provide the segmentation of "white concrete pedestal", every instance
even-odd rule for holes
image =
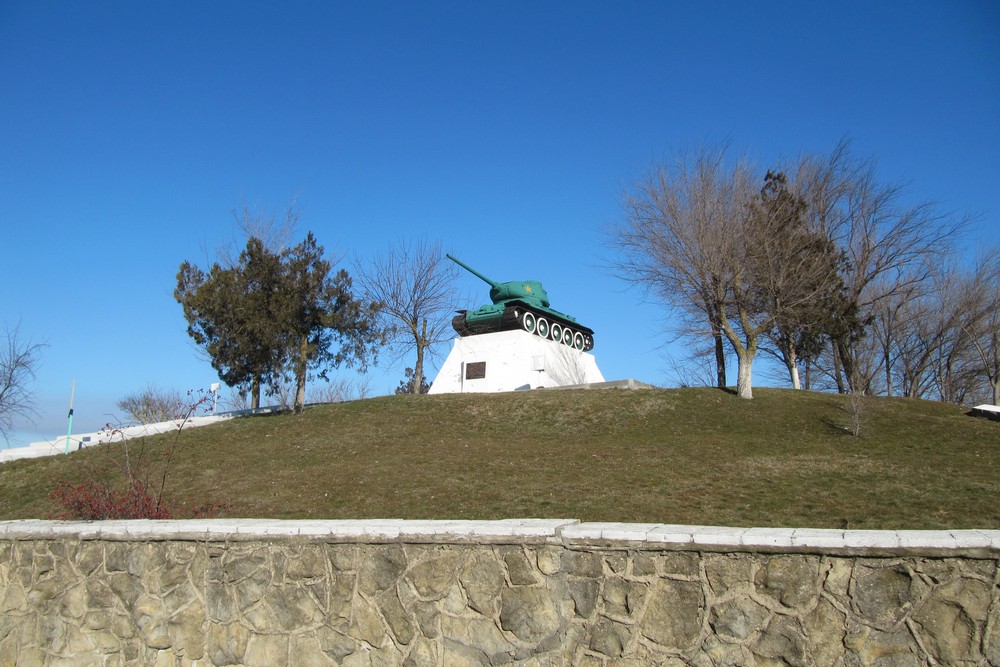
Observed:
[[[442,366],[430,389],[430,394],[453,393],[483,393],[566,386],[599,382],[604,382],[604,378],[597,366],[594,355],[518,330],[456,338],[451,352]]]

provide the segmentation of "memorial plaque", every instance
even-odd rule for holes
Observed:
[[[471,362],[466,364],[466,380],[483,379],[486,377],[486,361],[482,362]]]

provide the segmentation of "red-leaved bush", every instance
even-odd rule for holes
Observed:
[[[58,483],[49,497],[64,509],[56,518],[65,520],[146,519],[171,519],[171,514],[168,508],[158,499],[152,496],[141,481],[135,480],[123,491],[116,491],[95,480],[90,480],[74,485],[64,481]]]
[[[106,427],[102,435],[104,442],[96,447],[96,451],[86,453],[81,465],[83,473],[81,482],[58,481],[49,497],[60,509],[55,518],[66,520],[143,519],[170,519],[173,515],[164,500],[164,493],[173,456],[177,448],[177,440],[189,417],[210,400],[210,396],[203,394],[196,396],[179,420],[173,442],[160,448],[149,443],[145,437],[130,440],[123,429]]]

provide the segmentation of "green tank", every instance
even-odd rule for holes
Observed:
[[[594,348],[593,330],[578,323],[576,319],[551,308],[547,293],[539,281],[529,280],[498,283],[481,274],[448,253],[449,259],[490,285],[490,297],[492,304],[483,305],[474,310],[459,310],[451,322],[459,336],[465,336],[513,330],[523,330],[535,335],[567,345],[581,351],[588,351]]]

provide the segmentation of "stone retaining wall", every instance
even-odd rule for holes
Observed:
[[[758,665],[876,666],[933,665],[1000,666],[1000,531],[849,531],[745,529],[535,520],[488,522],[293,522],[217,521],[60,523],[36,521],[0,523],[0,665],[188,665],[571,666],[601,667]]]

